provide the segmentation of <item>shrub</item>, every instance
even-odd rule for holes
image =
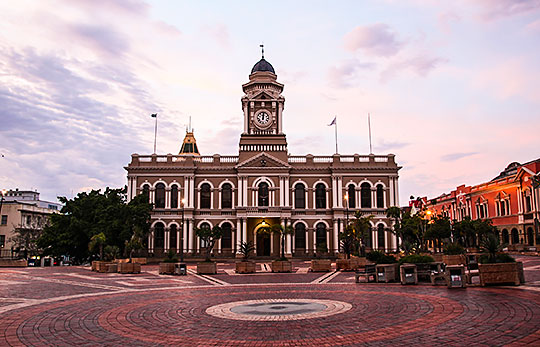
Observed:
[[[377,264],[392,264],[397,262],[396,258],[392,255],[387,255],[384,253],[380,251],[376,250],[376,251],[369,252],[366,256],[366,259]]]
[[[481,255],[479,258],[479,263],[483,264],[498,263],[508,263],[515,262],[515,259],[509,255],[505,253],[500,253],[495,256],[495,261],[492,260],[494,259],[487,254]]]
[[[449,243],[444,249],[444,254],[447,255],[458,255],[465,254],[466,252],[464,247],[458,243]]]
[[[163,261],[165,263],[176,263],[178,262],[178,258],[176,253],[174,251],[170,250],[167,255],[167,259],[166,257]]]
[[[427,256],[421,255],[414,254],[403,257],[399,261],[400,264],[409,263],[415,264],[420,263],[429,263],[434,262],[434,260],[431,256]]]

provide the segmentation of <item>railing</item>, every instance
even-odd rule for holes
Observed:
[[[316,156],[318,157],[313,157],[313,162],[316,163],[329,163],[333,162],[333,158],[331,157],[322,157]]]
[[[306,157],[302,156],[289,156],[288,160],[290,164],[291,163],[306,163]]]

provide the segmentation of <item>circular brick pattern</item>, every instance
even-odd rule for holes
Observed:
[[[537,292],[497,288],[471,288],[464,290],[449,290],[440,287],[422,286],[333,284],[315,285],[263,285],[184,288],[161,290],[126,291],[95,296],[86,296],[44,303],[0,314],[0,345],[50,345],[52,340],[57,345],[126,345],[135,346],[166,345],[189,346],[351,346],[367,344],[404,345],[482,345],[506,345],[516,343],[536,345],[540,344],[540,299]],[[351,306],[339,314],[296,319],[257,320],[258,314],[248,314],[249,320],[224,318],[210,313],[229,304],[229,309],[220,311],[242,315],[246,313],[244,305],[261,304],[265,311],[282,311],[277,317],[289,317],[324,313],[337,303]],[[312,312],[297,312],[296,306],[310,307]]]
[[[265,299],[263,300],[255,300],[231,302],[212,306],[206,309],[206,313],[215,317],[226,319],[253,321],[283,321],[316,318],[321,318],[345,312],[352,308],[351,304],[339,301],[318,299]]]

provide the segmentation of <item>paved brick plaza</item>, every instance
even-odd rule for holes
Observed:
[[[235,275],[232,264],[219,264],[220,273],[210,278],[192,275],[177,277],[157,275],[157,266],[144,266],[141,275],[97,274],[84,267],[0,269],[0,345],[52,345],[59,346],[72,345],[85,346],[108,345],[140,346],[161,345],[204,346],[338,346],[408,344],[435,345],[540,345],[540,258],[523,257],[527,284],[519,287],[473,287],[463,290],[453,290],[428,285],[404,286],[397,284],[355,284],[353,273],[307,273],[308,263],[295,262],[295,272],[290,274],[259,273],[252,275]],[[301,319],[266,320],[254,315],[252,320],[238,317],[253,307],[259,310],[298,310]],[[227,309],[238,304],[243,304],[235,313]]]

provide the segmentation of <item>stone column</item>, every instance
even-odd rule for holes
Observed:
[[[189,242],[190,246],[189,248],[192,253],[194,253],[196,248],[195,247],[195,239],[194,235],[193,226],[194,221],[193,220],[189,220],[188,222],[189,238]]]
[[[333,249],[334,253],[339,253],[339,242],[338,235],[339,231],[338,226],[338,221],[336,220],[334,220],[333,239]]]
[[[289,181],[289,177],[285,177],[285,184],[284,182],[285,187],[284,194],[285,202],[285,206],[290,206],[290,200],[289,202],[290,192]]]

